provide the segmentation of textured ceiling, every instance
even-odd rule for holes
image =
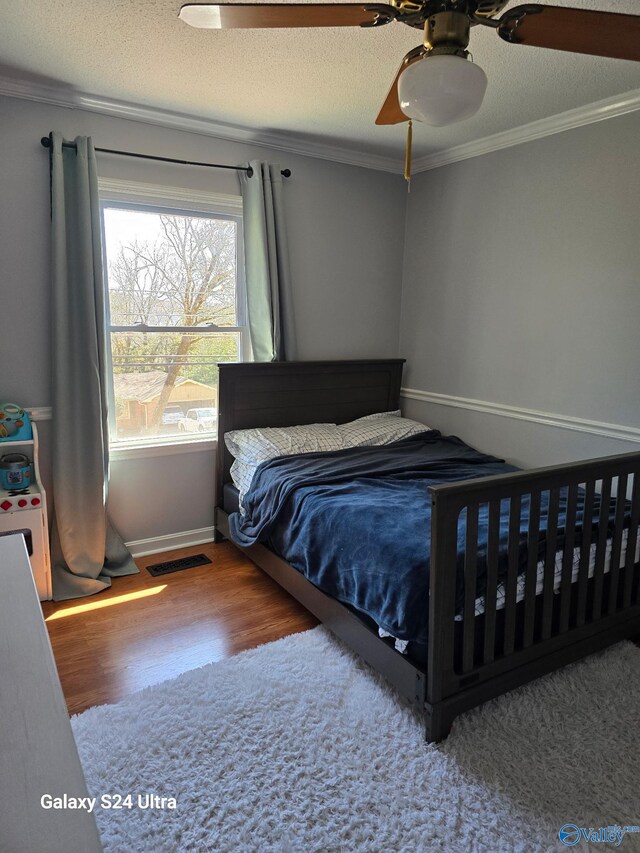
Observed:
[[[405,126],[375,127],[374,120],[404,54],[420,42],[420,32],[398,23],[376,29],[272,30],[209,31],[192,29],[178,19],[179,0],[0,0],[0,73],[39,78],[83,92],[213,119],[262,131],[276,131],[365,152],[403,157]],[[414,153],[416,157],[480,138],[640,87],[640,64],[505,44],[490,28],[473,27],[470,48],[476,61],[486,72],[490,82],[482,109],[473,119],[445,128],[414,127]],[[559,0],[554,4],[640,14],[639,0]]]

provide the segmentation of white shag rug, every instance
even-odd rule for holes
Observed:
[[[504,853],[565,850],[557,833],[566,822],[586,827],[640,824],[640,648],[625,642],[499,698],[458,718],[448,739],[438,746],[424,743],[422,717],[404,703],[380,678],[320,627],[206,666],[135,694],[116,704],[92,708],[71,720],[91,795],[133,794],[134,808],[95,811],[106,853],[167,853],[216,851],[274,853],[369,853],[422,853],[428,851]],[[148,793],[177,799],[177,809],[137,809],[136,798]],[[629,853],[640,849],[640,834],[626,834],[619,849]],[[610,845],[580,843],[575,849],[607,850]]]

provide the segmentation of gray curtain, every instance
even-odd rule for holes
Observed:
[[[63,147],[61,135],[55,132],[52,136],[51,165],[52,274],[52,382],[53,434],[52,455],[54,514],[52,536],[52,579],[54,600],[60,600],[93,594],[111,586],[110,577],[134,573],[138,570],[119,536],[112,527],[107,516],[108,474],[108,430],[105,373],[107,345],[100,217],[95,152],[90,138],[77,137],[74,147]]]
[[[239,172],[243,203],[243,218],[248,314],[248,318],[253,354],[256,361],[292,360],[296,358],[296,345],[283,194],[283,179],[280,166],[255,160],[248,163],[254,172],[250,178],[245,172]]]

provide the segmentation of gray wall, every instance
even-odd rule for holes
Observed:
[[[236,165],[255,157],[287,165],[294,173],[285,186],[300,358],[396,357],[397,353],[406,189],[402,177],[330,162],[76,110],[0,97],[2,137],[0,221],[0,398],[35,406],[50,406],[49,267],[48,157],[38,141],[51,130],[60,130],[68,139],[80,134],[92,135],[97,146]],[[210,452],[113,461],[112,465],[112,514],[126,541],[139,540],[212,525],[214,455]],[[147,163],[102,155],[99,167],[101,176],[239,194],[236,173]],[[40,428],[47,445],[48,424]]]
[[[640,195],[640,113],[634,113],[423,173],[414,179],[408,203],[401,319],[400,352],[408,361],[403,385],[408,388],[640,428],[640,234],[638,210]],[[513,419],[411,400],[406,402],[406,412],[444,430],[457,433],[470,442],[527,466],[639,449],[638,444]]]

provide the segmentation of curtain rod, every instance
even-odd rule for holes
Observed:
[[[111,149],[101,148],[96,147],[94,151],[98,152],[129,157],[152,160],[184,165],[198,166],[212,168],[229,169],[239,171],[246,171],[248,177],[253,176],[253,170],[251,166],[246,167],[226,165],[176,159],[172,158]],[[51,149],[51,141],[50,137],[41,137],[41,146]],[[285,177],[291,177],[291,169],[285,169],[280,172]],[[63,147],[72,148],[76,147],[74,142],[63,142]]]

